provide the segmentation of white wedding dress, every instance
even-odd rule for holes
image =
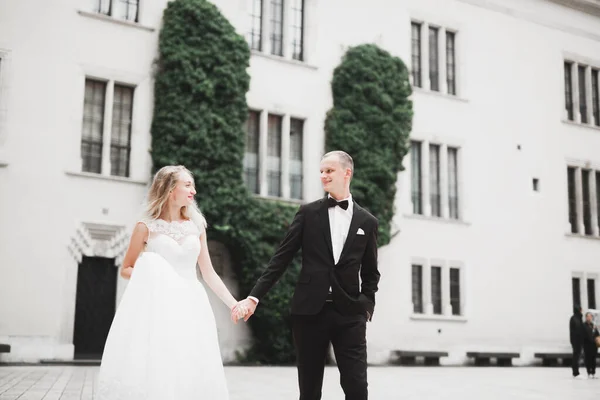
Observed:
[[[169,223],[158,219],[146,222],[150,233],[146,249],[136,261],[131,278],[119,304],[106,342],[94,397],[97,400],[227,400],[228,393],[218,341],[215,319],[204,286],[197,280],[196,265],[201,246],[199,238],[203,232],[191,221]]]

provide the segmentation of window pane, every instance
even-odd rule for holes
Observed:
[[[565,90],[565,107],[567,112],[567,116],[569,120],[573,121],[574,119],[573,101],[572,86],[572,63],[568,62],[564,62],[564,72],[565,84],[564,82]]]
[[[452,315],[461,315],[460,289],[460,269],[456,268],[450,268],[450,300],[452,308]]]
[[[431,287],[432,293],[431,293],[433,309],[433,314],[442,314],[442,299],[441,276],[441,267],[433,266],[431,268]]]
[[[251,193],[258,194],[260,193],[259,186],[259,149],[260,127],[260,113],[256,111],[250,111],[248,117],[246,124],[246,141],[244,159],[244,181],[248,189]]]
[[[581,301],[580,288],[580,279],[578,278],[572,278],[572,285],[573,303],[573,307],[580,306],[582,305]]]
[[[84,97],[84,109],[82,125],[81,154],[83,172],[101,173],[103,138],[104,114],[104,108],[106,88],[106,83],[89,79],[86,79]]]
[[[455,33],[446,31],[446,63],[447,83],[448,93],[456,96],[456,82],[455,49]]]
[[[439,57],[438,38],[439,30],[438,28],[430,27],[429,30],[429,69],[430,85],[430,89],[434,91],[439,91]]]
[[[592,101],[593,111],[594,123],[596,126],[600,126],[600,105],[599,92],[598,94],[599,88],[599,84],[600,70],[594,69],[592,71]]]
[[[268,195],[279,197],[281,196],[281,145],[282,123],[282,116],[270,115],[268,117],[268,126],[267,173]]]
[[[578,66],[579,93],[580,110],[581,122],[584,123],[588,123],[587,110],[586,82],[586,74],[585,76],[586,67],[582,66]]]
[[[412,70],[413,86],[422,87],[421,78],[421,24],[415,23],[414,22],[411,24],[412,46]]]
[[[591,309],[596,309],[596,304],[595,283],[595,279],[587,279],[587,283],[588,303],[588,308]]]
[[[299,119],[292,119],[290,121],[290,172],[289,170],[290,178],[290,197],[296,199],[302,199],[303,193],[302,189],[303,175],[303,127],[304,121]]]
[[[578,233],[577,213],[576,200],[576,196],[575,177],[576,169],[572,167],[568,167],[568,172],[567,176],[568,180],[568,206],[569,220],[571,227],[571,233]]]
[[[590,185],[589,183],[591,170],[582,170],[582,193],[583,213],[584,233],[587,235],[592,235],[593,231],[592,230],[591,207],[590,190]]]
[[[423,214],[422,207],[422,181],[421,158],[421,142],[412,141],[410,153],[411,155],[411,187],[413,211],[414,214]]]
[[[441,216],[441,202],[440,179],[440,146],[431,144],[430,147],[429,159],[430,175],[430,191],[431,213],[432,216]]]
[[[112,15],[116,18],[134,22],[138,22],[138,8],[139,0],[112,0]]]
[[[114,90],[111,141],[111,175],[116,176],[128,177],[130,165],[131,137],[132,125],[133,97],[134,87],[115,85]]]
[[[282,56],[283,54],[282,38],[283,36],[283,0],[271,0],[271,44],[271,53],[275,55]]]
[[[250,15],[250,29],[247,35],[247,40],[251,49],[262,51],[262,12],[263,4],[262,0],[248,0],[250,3],[249,7],[251,11],[249,17]]]
[[[292,22],[291,26],[292,44],[292,58],[298,60],[303,60],[304,58],[303,38],[304,32],[304,0],[292,0],[291,11],[291,16]]]
[[[412,265],[412,291],[413,313],[423,313],[423,273],[421,265]]]
[[[459,215],[458,182],[458,162],[457,158],[458,150],[459,149],[455,148],[448,147],[448,178],[449,212],[449,217],[453,219],[459,219]]]

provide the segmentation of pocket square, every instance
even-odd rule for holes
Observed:
[[[359,235],[365,235],[365,233],[362,228],[359,228],[356,234]]]

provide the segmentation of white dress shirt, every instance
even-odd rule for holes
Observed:
[[[353,202],[351,194],[349,197],[338,201],[348,200],[348,208],[345,210],[338,206],[328,208],[333,255],[334,257],[334,262],[336,265],[339,261],[348,233],[353,214]]]

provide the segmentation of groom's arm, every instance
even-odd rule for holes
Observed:
[[[365,252],[362,259],[362,263],[360,272],[362,284],[361,287],[361,293],[367,297],[371,302],[375,303],[375,294],[378,289],[378,283],[380,279],[380,274],[378,270],[378,250],[377,246],[378,226],[377,220],[375,220],[374,225],[370,233]]]
[[[262,274],[253,288],[250,293],[249,298],[261,299],[281,277],[287,268],[294,256],[300,248],[302,243],[302,235],[305,216],[304,206],[301,206],[295,216],[284,238]]]

